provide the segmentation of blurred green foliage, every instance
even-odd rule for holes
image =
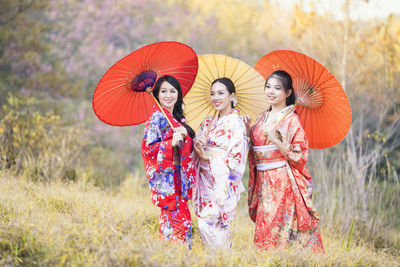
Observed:
[[[34,94],[49,95],[54,97],[62,95],[71,96],[76,96],[79,88],[79,82],[73,83],[64,68],[61,60],[51,52],[51,46],[52,42],[49,39],[49,31],[52,30],[51,23],[48,19],[45,13],[51,1],[47,0],[21,0],[17,1],[7,0],[0,0],[0,103],[4,102],[7,92],[16,90],[25,92],[27,94]]]
[[[77,162],[81,152],[87,144],[87,131],[81,128],[62,121],[60,116],[55,114],[51,111],[45,112],[40,112],[40,102],[37,98],[17,96],[10,93],[7,98],[5,103],[2,108],[2,118],[0,121],[0,139],[2,143],[1,149],[2,160],[5,168],[12,169],[24,173],[34,180],[42,180],[49,181],[56,178],[63,178],[75,179],[74,173],[76,168]]]
[[[9,93],[0,113],[0,140],[3,146],[0,146],[1,158],[0,163],[3,168],[12,169],[18,173],[22,173],[30,180],[48,181],[57,180],[76,180],[78,176],[84,176],[97,186],[106,187],[116,186],[128,176],[129,170],[121,159],[122,155],[110,147],[104,146],[93,137],[89,131],[73,121],[69,121],[51,111],[43,111],[43,103],[36,98],[17,95]]]

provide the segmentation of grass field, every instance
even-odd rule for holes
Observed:
[[[322,255],[315,255],[309,252],[294,248],[283,251],[262,251],[254,247],[253,242],[254,225],[248,217],[245,194],[239,204],[238,213],[232,226],[234,244],[232,253],[228,254],[204,249],[196,227],[198,223],[193,219],[194,235],[194,243],[191,252],[181,245],[162,242],[158,240],[158,220],[159,210],[151,203],[149,190],[144,177],[128,177],[118,190],[103,190],[94,186],[83,177],[77,183],[54,182],[46,184],[34,183],[2,171],[0,179],[0,266],[20,265],[25,266],[37,265],[44,266],[400,266],[400,257],[398,252],[373,249],[373,245],[354,238],[350,235],[342,236],[332,231],[322,229],[322,236],[326,252]]]

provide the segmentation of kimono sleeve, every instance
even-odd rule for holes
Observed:
[[[245,167],[245,162],[247,158],[248,146],[248,138],[245,133],[245,127],[243,123],[240,118],[236,118],[238,119],[232,120],[231,127],[227,130],[228,138],[230,138],[230,142],[227,149],[227,154],[225,158],[225,163],[232,172],[240,173],[240,177],[243,175]]]
[[[180,153],[181,158],[186,158],[190,156],[191,156],[193,149],[193,140],[189,137],[191,136],[187,136],[184,141],[181,145],[179,145],[178,149],[179,155]]]
[[[196,137],[198,137],[204,135],[204,131],[206,131],[209,126],[210,128],[209,124],[211,123],[211,119],[212,118],[208,117],[203,120],[203,121],[200,125],[199,129],[196,135]]]
[[[185,141],[178,148],[181,160],[181,197],[186,200],[192,199],[192,186],[195,181],[196,169],[193,160],[193,141],[190,136],[186,136]]]
[[[167,127],[165,125],[167,122],[165,117],[159,117],[154,114],[151,119],[151,120],[146,123],[142,147],[142,152],[143,156],[147,158],[154,159],[153,163],[156,170],[164,169],[164,168],[172,166],[173,162],[173,155],[172,138],[168,138],[168,134],[162,135],[162,129]]]
[[[248,199],[249,215],[251,219],[255,222],[256,221],[256,217],[258,204],[258,196],[257,179],[257,175],[256,162],[255,164],[253,145],[250,145],[249,156],[248,155],[249,163],[249,170],[248,191]]]
[[[176,197],[174,183],[173,151],[171,134],[172,130],[167,131],[168,127],[166,118],[155,112],[150,120],[146,124],[142,145],[142,154],[146,175],[148,179],[152,194],[152,202],[158,206],[172,210],[176,210]]]
[[[300,122],[297,117],[294,117],[291,122],[289,127],[292,132],[292,138],[291,135],[287,146],[287,151],[286,158],[290,165],[298,170],[302,172],[305,167],[308,157],[308,141],[304,130],[301,126]]]

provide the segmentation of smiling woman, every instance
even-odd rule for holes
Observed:
[[[251,128],[250,135],[252,141],[249,156],[249,173],[248,200],[250,217],[255,223],[255,230],[254,241],[257,246],[264,249],[277,248],[286,248],[294,245],[309,248],[316,252],[325,252],[318,227],[319,217],[311,199],[312,195],[312,179],[305,166],[308,156],[308,141],[297,114],[290,110],[295,101],[291,76],[285,71],[279,70],[274,72],[267,78],[265,92],[271,105],[265,112],[261,113]],[[287,117],[283,117],[286,113],[290,113]],[[249,122],[246,127],[251,127]]]
[[[168,82],[164,81],[165,82],[162,82],[158,96],[159,101],[162,107],[173,113],[173,110],[178,98],[178,92],[176,88]]]
[[[277,77],[271,77],[267,82],[265,88],[265,92],[270,104],[272,108],[273,109],[280,110],[289,105],[293,104],[295,100],[295,96],[292,89],[285,89],[288,88],[292,88],[292,85],[288,84],[284,85],[284,84],[286,80],[282,80]],[[276,72],[279,73],[281,72]]]
[[[229,226],[235,216],[237,204],[244,189],[243,185],[241,181],[245,168],[247,155],[247,147],[248,143],[246,135],[246,128],[238,112],[234,107],[235,93],[235,87],[232,81],[227,78],[219,78],[213,82],[210,92],[211,102],[218,114],[214,120],[213,117],[207,117],[200,126],[195,143],[196,164],[198,168],[198,175],[196,178],[196,186],[193,200],[195,211],[198,216],[198,227],[203,241],[207,247],[216,248],[231,249],[231,232]]]
[[[235,88],[233,83],[230,79],[226,78],[220,78],[215,80],[212,84],[211,93],[210,92],[211,97],[211,101],[214,108],[220,114],[218,115],[223,116],[229,114],[234,106],[233,101],[235,98]]]
[[[194,132],[189,126],[185,124],[182,106],[183,103],[181,87],[177,79],[172,76],[166,75],[158,79],[154,87],[153,94],[163,109],[164,113],[156,110],[146,124],[142,145],[142,154],[146,175],[148,179],[152,194],[152,200],[154,204],[160,207],[161,213],[159,222],[160,226],[160,238],[171,241],[186,242],[190,248],[191,242],[191,218],[187,203],[190,199],[192,194],[192,184],[194,180],[195,171],[192,159],[192,152]],[[168,124],[167,117],[172,125]]]

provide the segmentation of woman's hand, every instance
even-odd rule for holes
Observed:
[[[207,146],[207,138],[204,136],[200,136],[196,138],[196,143],[200,143],[203,147]]]
[[[268,139],[272,142],[276,144],[280,141],[277,137],[276,132],[276,126],[272,126],[265,129],[264,130],[264,136],[268,137]]]
[[[267,136],[269,141],[273,142],[282,154],[286,157],[287,155],[287,149],[285,144],[281,141],[282,137],[280,133],[281,132],[277,132],[276,127],[277,125],[273,126],[275,127],[269,127],[266,129],[264,129],[264,135]],[[277,136],[279,135],[280,137]]]
[[[252,121],[249,115],[244,115],[243,114],[242,119],[247,129],[250,129],[251,123]]]
[[[250,131],[251,121],[252,123],[250,116],[248,115],[244,115],[243,114],[242,119],[246,127],[246,135],[249,136],[250,136]]]
[[[176,147],[179,143],[179,142],[184,140],[184,139],[183,135],[179,132],[175,132],[173,133],[172,142],[172,147]]]
[[[183,137],[186,137],[187,135],[187,131],[185,127],[179,126],[181,127],[178,127],[174,128],[174,132],[180,133]]]
[[[209,158],[207,154],[204,149],[203,145],[200,142],[196,141],[194,145],[194,151],[197,156],[202,160],[207,161],[209,160]]]

